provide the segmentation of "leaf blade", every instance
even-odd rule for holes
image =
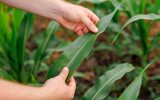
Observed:
[[[45,49],[47,48],[50,38],[51,40],[52,34],[54,34],[56,32],[59,26],[59,24],[54,21],[51,21],[48,26],[47,30],[46,31],[46,36],[44,40],[42,42],[40,46],[37,50],[34,58],[34,64],[35,62],[34,66],[35,64],[33,71],[34,75],[39,67],[41,61],[42,61],[44,53],[45,53]],[[54,36],[53,39],[55,38]]]
[[[130,84],[124,91],[120,96],[118,99],[119,100],[137,100],[140,90],[142,82],[143,75],[144,73],[151,64],[148,64],[141,72],[134,80],[131,84],[130,82]]]
[[[132,17],[122,26],[121,30],[122,30],[128,25],[133,22],[144,19],[149,20],[153,20],[160,19],[160,15],[152,14],[140,14],[136,15]],[[113,40],[111,44],[113,44],[117,39],[120,35],[120,33],[118,33]]]
[[[74,72],[85,58],[87,57],[90,52],[91,52],[97,37],[99,35],[104,32],[109,25],[109,24],[111,21],[114,15],[118,9],[120,7],[118,7],[110,14],[105,16],[99,21],[98,26],[98,28],[101,30],[96,34],[92,34],[94,33],[84,35],[79,37],[80,38],[78,38],[66,48],[65,49],[62,55],[52,64],[51,68],[48,73],[47,77],[50,78],[54,76],[58,75],[58,74],[64,66],[67,66],[68,67],[70,71],[69,75],[67,79],[67,81],[70,79]],[[102,25],[103,24],[105,25]]]
[[[120,64],[118,65],[113,69],[109,71],[108,71],[98,79],[94,85],[86,92],[82,99],[83,100],[101,100],[105,98],[108,94],[112,86],[115,81],[121,78],[128,72],[132,71],[134,68],[131,64],[123,63],[125,64]]]

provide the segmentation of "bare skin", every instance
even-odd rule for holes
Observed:
[[[71,79],[67,85],[65,82],[65,81],[68,75],[68,71],[69,72],[67,67],[65,67],[58,76],[55,77],[50,79],[41,87],[35,87],[27,86],[16,83],[14,83],[7,81],[1,79],[0,82],[0,100],[71,100],[74,96],[75,91],[76,87],[76,83],[74,79],[75,78],[71,78]]]
[[[68,29],[69,29],[75,32],[79,35],[81,35],[89,32],[89,30],[93,32],[98,32],[98,30],[96,26],[96,24],[99,20],[99,19],[93,12],[86,8],[76,5],[68,3],[63,0],[27,0],[0,0],[0,1],[13,7],[19,8],[42,16],[53,19],[55,20]]]
[[[79,35],[87,34],[90,30],[91,31],[95,33],[99,31],[98,30],[96,26],[96,24],[99,20],[99,19],[93,12],[86,8],[76,5],[68,3],[63,0],[0,0],[0,2],[4,3],[10,6],[24,10],[41,16],[49,18],[55,20],[66,28],[72,31],[73,31]],[[49,80],[41,87],[34,87],[22,85],[20,84],[14,83],[0,79],[0,100],[71,100],[74,96],[75,91],[76,87],[76,83],[73,77],[67,85],[65,81],[68,75],[68,69],[65,67],[59,75]]]

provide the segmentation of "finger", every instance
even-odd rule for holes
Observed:
[[[79,31],[80,30],[84,27],[86,26],[82,23],[78,23],[75,28],[74,31],[75,32]]]
[[[66,67],[64,67],[60,73],[59,75],[63,80],[64,78],[64,82],[65,81],[68,75],[69,71],[70,70]]]
[[[72,77],[69,82],[68,84],[69,90],[70,88],[71,94],[72,92],[74,96],[74,94],[76,89],[76,82],[74,78]]]
[[[83,30],[83,34],[85,34],[89,32],[88,28],[86,27],[84,27]]]
[[[79,35],[83,35],[83,34],[82,30],[80,30],[76,33]]]
[[[96,16],[93,12],[89,12],[91,13],[91,20],[95,23],[93,24],[98,24],[96,23],[100,20],[97,15]]]
[[[83,23],[87,26],[89,30],[95,33],[98,32],[98,29],[95,25],[88,17],[84,15],[81,20],[82,20]]]

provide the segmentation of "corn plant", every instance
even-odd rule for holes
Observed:
[[[34,15],[29,13],[24,12],[16,9],[14,9],[9,12],[7,12],[5,6],[0,5],[3,7],[0,10],[1,15],[0,16],[0,21],[2,22],[0,25],[0,55],[1,53],[0,62],[1,66],[0,71],[0,76],[6,79],[12,80],[20,82],[27,84],[32,83],[38,83],[37,79],[37,74],[44,58],[46,54],[46,49],[48,45],[49,42],[53,39],[54,39],[54,34],[56,31],[59,25],[56,22],[52,21],[49,24],[45,32],[44,33],[44,37],[40,46],[36,49],[33,58],[29,59],[30,58],[28,54],[26,52],[27,49],[25,45],[26,45],[26,42],[32,32],[34,23]],[[31,64],[31,65],[26,62],[32,61],[35,62]],[[10,12],[12,16],[11,18],[10,16]],[[12,23],[11,25],[9,24]]]
[[[139,53],[135,51],[135,55],[136,54],[141,57],[142,62],[143,66],[146,66],[147,64],[147,58],[150,52],[156,47],[157,47],[159,39],[160,38],[159,33],[154,37],[152,38],[151,43],[148,43],[151,37],[149,37],[149,32],[151,27],[153,23],[153,20],[155,20],[159,19],[159,16],[160,2],[159,0],[155,0],[153,4],[153,1],[151,0],[87,0],[87,2],[91,3],[96,5],[97,8],[97,5],[106,4],[104,3],[110,2],[113,6],[117,6],[118,4],[123,3],[124,6],[118,9],[120,10],[128,16],[126,17],[132,18],[128,21],[127,25],[130,24],[130,28],[132,35],[130,35],[126,37],[131,39],[129,40],[133,46],[134,43],[135,47],[135,48],[140,49],[136,47],[137,40],[140,41],[141,47],[141,52]],[[113,42],[114,44],[115,40],[119,37],[119,35],[122,31],[114,38]],[[79,4],[80,3],[82,3],[86,0],[80,0]],[[121,30],[125,30],[124,29],[126,25],[124,25]],[[151,20],[148,22],[146,22],[146,20]],[[117,17],[121,15],[117,15],[116,19]],[[128,22],[131,21],[133,22]],[[124,35],[126,35],[125,33]]]
[[[12,76],[12,78],[18,81],[25,83],[26,82],[25,78],[26,79],[24,64],[25,56],[25,44],[27,37],[32,30],[33,20],[33,15],[31,14],[26,14],[23,12],[19,12],[18,10],[14,10],[13,13],[13,17],[12,17],[14,21],[13,22],[13,28],[10,27],[10,20],[5,18],[5,17],[0,19],[5,21],[4,22],[4,23],[0,25],[7,25],[6,26],[4,29],[7,27],[11,30],[6,31],[2,29],[1,30],[0,38],[1,48],[1,52],[0,52],[2,56],[1,56],[4,61],[3,63],[4,67],[8,68],[9,71],[8,71],[11,76],[10,77]],[[9,14],[8,14],[2,9],[1,8],[2,17],[4,13],[5,15],[5,16],[9,18]],[[19,19],[16,18],[18,14],[19,18],[20,17]],[[5,35],[8,34],[7,36]],[[1,26],[3,27],[5,26]],[[6,21],[7,20],[9,21]],[[4,33],[5,32],[7,33]]]
[[[128,72],[132,71],[134,68],[131,64],[123,63],[125,64],[121,64],[117,65],[114,69],[108,71],[98,79],[94,85],[86,92],[82,98],[82,100],[102,100],[106,98],[107,98],[108,95],[115,81],[121,78]],[[117,100],[137,100],[138,98],[138,94],[139,96],[140,89],[142,82],[143,75],[145,71],[150,65],[149,63],[140,73],[129,85],[120,96],[120,97],[117,98]],[[112,74],[115,73],[114,75]]]
[[[27,48],[25,46],[27,40],[32,32],[34,19],[34,15],[20,11],[21,10],[15,10],[7,12],[3,6],[0,6],[0,12],[2,13],[0,16],[0,21],[3,24],[0,24],[0,56],[1,54],[0,61],[0,76],[6,79],[17,81],[28,84],[29,83],[39,83],[37,80],[37,74],[46,55],[46,50],[51,39],[55,39],[53,33],[55,33],[59,25],[56,22],[52,21],[49,23],[48,27],[45,32],[44,31],[45,36],[38,48],[35,51],[33,57],[29,58],[26,52]],[[62,68],[66,66],[69,68],[70,72],[66,82],[71,78],[76,70],[80,65],[85,58],[90,54],[94,47],[97,37],[101,34],[105,32],[110,25],[115,16],[117,16],[117,11],[120,10],[127,12],[127,13],[130,18],[124,25],[120,30],[120,32],[113,41],[114,43],[118,37],[121,33],[121,32],[127,25],[131,24],[131,28],[134,33],[137,33],[141,40],[143,52],[142,58],[145,58],[143,66],[147,64],[146,60],[146,56],[148,52],[147,35],[146,29],[144,27],[145,21],[141,19],[155,20],[160,18],[160,16],[154,13],[150,14],[144,14],[145,8],[145,1],[141,2],[140,0],[140,10],[134,9],[130,2],[126,0],[127,7],[120,7],[119,2],[115,0],[109,0],[116,8],[113,12],[101,18],[97,26],[100,31],[95,34],[91,32],[85,35],[79,37],[65,48],[59,58],[52,63],[49,67],[48,73],[47,77],[48,79],[57,75],[58,75]],[[108,95],[114,83],[121,78],[127,73],[135,69],[131,64],[125,63],[123,64],[119,64],[112,69],[113,70],[108,71],[98,79],[96,83],[86,92],[82,98],[82,100],[99,100],[107,98]],[[142,83],[143,75],[145,71],[149,66],[150,64],[145,67],[135,79],[124,91],[117,100],[134,100],[138,99],[140,88]],[[90,0],[91,3],[101,3],[106,2],[105,0]],[[30,65],[25,62],[30,61],[30,60],[34,62]],[[136,2],[133,0],[130,0],[135,7]],[[12,19],[10,18],[8,13],[12,13]],[[158,38],[154,43],[154,45],[157,44]],[[135,24],[137,20],[138,28]],[[10,26],[10,22],[12,23],[12,27]],[[18,20],[17,17],[21,17]],[[157,9],[156,7],[152,9]],[[144,32],[146,34],[141,34]],[[83,2],[84,0],[79,1]],[[128,12],[126,11],[131,10]]]
[[[63,54],[52,64],[51,69],[50,69],[48,74],[48,78],[50,78],[57,75],[64,66],[66,66],[68,67],[70,71],[67,81],[68,81],[73,74],[74,72],[81,63],[88,55],[92,50],[97,37],[99,35],[104,32],[111,22],[112,19],[116,12],[120,7],[118,6],[112,13],[103,17],[98,23],[97,27],[99,28],[99,32],[95,34],[91,33],[83,36],[81,36],[78,38],[73,42],[66,48],[64,50]],[[92,88],[86,93],[82,99],[87,100],[89,99],[94,100],[104,99],[107,95],[112,85],[117,79],[121,78],[124,74],[126,69],[123,71],[122,69],[123,74],[118,77],[116,77],[115,81],[113,78],[113,81],[111,76],[111,79],[108,79],[106,75],[110,76],[106,71],[106,74],[104,76],[100,77],[100,78],[93,88]],[[148,67],[150,65],[146,66],[140,74],[140,75],[135,78],[135,79],[122,94],[119,98],[119,100],[136,100],[138,97],[140,89],[142,82],[142,77],[145,71]],[[122,30],[128,25],[138,20],[143,19],[155,20],[160,18],[160,16],[155,14],[139,14],[132,17],[126,22],[122,28]],[[114,42],[117,38],[120,33],[115,37],[116,38],[112,41]],[[131,92],[130,96],[128,96],[128,92],[130,91],[134,91],[132,92]],[[121,67],[124,65],[120,65]],[[112,70],[117,70],[115,69],[114,69]],[[112,75],[114,76],[113,73]],[[106,82],[105,80],[106,77]]]
[[[106,16],[105,16],[100,20],[98,24],[99,32],[96,34],[91,33],[83,36],[81,36],[78,38],[70,45],[66,48],[65,49],[63,53],[53,64],[51,68],[48,73],[48,78],[50,78],[57,75],[64,66],[67,66],[69,68],[70,72],[68,78],[69,79],[70,79],[74,72],[84,59],[92,50],[97,37],[99,35],[104,32],[109,25],[114,15],[118,9],[120,7],[117,7],[112,13]],[[105,20],[107,19],[108,21]]]

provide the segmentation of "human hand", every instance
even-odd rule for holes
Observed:
[[[60,23],[61,24],[65,27],[75,32],[79,35],[81,35],[89,32],[89,30],[96,33],[98,30],[96,26],[96,24],[99,20],[99,19],[93,12],[86,8],[80,6],[65,2],[64,0],[0,0],[0,2],[2,2],[11,6],[25,10],[32,13],[38,14],[38,15],[53,19]]]
[[[69,71],[67,67],[64,67],[60,74],[57,76],[48,80],[44,85],[42,88],[42,95],[44,95],[43,100],[45,99],[46,100],[69,100],[73,99],[75,92],[76,87],[76,83],[74,79],[75,78],[71,78],[68,84],[65,83],[65,81],[68,75]]]
[[[86,8],[76,5],[65,2],[61,0],[57,1],[52,3],[54,3],[57,5],[55,6],[52,5],[54,10],[53,11],[53,17],[54,19],[65,27],[75,32],[79,35],[82,35],[89,32],[89,30],[96,33],[97,31],[98,33],[98,27],[97,29],[96,24],[99,20],[99,19],[93,12]]]

